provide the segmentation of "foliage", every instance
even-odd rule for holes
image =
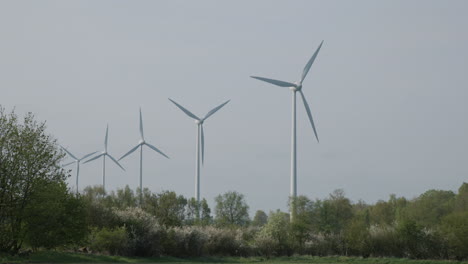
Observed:
[[[268,218],[267,214],[263,211],[261,210],[257,210],[253,219],[251,223],[252,226],[262,227],[263,226],[267,223],[268,219]]]
[[[290,227],[289,214],[283,212],[279,211],[274,212],[270,212],[267,224],[263,226],[263,227],[257,235],[255,242],[258,249],[260,253],[270,256],[274,255],[276,256],[288,254],[291,252],[290,241]]]
[[[94,229],[91,234],[90,243],[90,248],[94,251],[103,253],[107,253],[111,255],[126,255],[128,250],[128,241],[129,239],[125,227],[118,227],[114,229],[109,229],[105,227],[101,229]]]
[[[186,217],[185,224],[190,225],[201,225],[203,226],[208,225],[212,223],[211,209],[209,207],[207,202],[205,198],[203,198],[200,202],[200,204],[198,204],[196,198],[192,198],[187,201],[186,212]],[[198,214],[200,214],[200,218],[198,218]]]
[[[444,217],[442,223],[442,229],[445,234],[448,241],[449,247],[450,255],[459,260],[468,258],[468,211],[464,211],[460,212],[455,212]]]
[[[223,226],[246,226],[249,222],[249,216],[248,211],[249,207],[245,200],[244,195],[234,191],[230,191],[222,195],[218,195],[215,199],[216,203],[215,211],[216,215],[215,219],[218,225]]]
[[[80,243],[86,238],[87,232],[85,209],[85,205],[82,199],[79,195],[70,194],[67,189],[65,183],[61,182],[45,182],[39,186],[31,198],[32,202],[27,205],[24,218],[25,238],[27,244],[34,248],[43,247],[50,249],[59,246]]]
[[[61,168],[60,163],[64,155],[58,147],[55,140],[46,133],[45,123],[37,122],[32,114],[28,112],[21,123],[15,113],[6,114],[4,109],[0,107],[0,252],[6,252],[17,253],[21,248],[26,240],[32,243],[35,247],[40,246],[54,247],[55,243],[46,240],[55,239],[68,244],[74,236],[59,237],[70,226],[66,224],[44,235],[49,239],[37,238],[39,231],[37,225],[47,225],[49,220],[56,221],[63,219],[70,220],[62,214],[72,211],[66,203],[74,201],[68,199],[69,194],[66,190],[64,183],[67,177],[65,171]],[[50,187],[55,192],[62,194],[59,198],[47,194],[44,190]],[[42,206],[43,211],[37,211],[35,206]],[[51,203],[52,207],[44,206],[44,203]],[[53,210],[58,207],[61,210]]]

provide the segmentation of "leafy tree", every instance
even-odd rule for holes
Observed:
[[[403,250],[404,256],[412,258],[420,258],[422,250],[421,249],[421,245],[425,238],[425,234],[422,226],[418,224],[413,220],[407,220],[399,223],[397,227],[397,234],[401,244]]]
[[[359,255],[367,257],[370,253],[370,234],[368,228],[368,221],[366,218],[366,213],[356,216],[352,219],[345,229],[345,239],[347,243],[347,247],[352,255]]]
[[[138,199],[135,195],[134,191],[127,185],[126,184],[125,188],[116,190],[116,193],[112,192],[110,196],[111,196],[113,205],[113,207],[116,207],[120,209],[124,209],[130,207],[136,207],[138,204]]]
[[[192,198],[187,201],[186,216],[187,214],[186,223],[186,224],[191,225],[207,225],[211,223],[212,219],[211,215],[211,211],[205,198],[204,197],[201,201],[199,205],[194,197]],[[200,219],[198,219],[198,213],[200,210]]]
[[[251,223],[252,226],[262,227],[263,226],[267,223],[268,219],[268,218],[267,214],[263,211],[261,210],[257,210],[253,220]]]
[[[429,227],[437,225],[443,217],[447,215],[452,212],[455,195],[452,191],[433,190],[429,190],[424,193],[417,198],[409,204],[405,210],[405,216],[410,219],[411,219],[424,226]]]
[[[112,207],[112,199],[108,196],[106,196],[106,193],[102,186],[89,186],[84,189],[82,195],[86,205],[87,222],[90,227],[109,228],[115,227],[117,223],[116,218],[113,212]]]
[[[328,200],[321,201],[317,201],[316,204],[317,209],[315,213],[317,219],[315,224],[317,230],[326,234],[338,233],[342,231],[346,225],[348,221],[352,218],[353,214],[353,209],[350,200],[344,196],[344,191],[340,189],[333,191]]]
[[[61,168],[60,163],[64,155],[58,147],[55,139],[46,133],[45,123],[36,122],[32,113],[28,113],[21,123],[15,113],[6,114],[4,109],[0,107],[0,251],[18,252],[26,238],[32,242],[35,237],[28,236],[27,232],[33,230],[31,224],[28,225],[28,221],[32,221],[33,210],[35,206],[43,206],[34,202],[41,201],[40,196],[44,189],[55,184],[62,187],[67,177],[65,171]],[[36,224],[46,224],[50,217],[59,219],[64,210],[55,211],[50,209],[44,213],[49,216]],[[59,204],[65,202],[54,197],[48,197],[47,202]],[[41,219],[39,216],[36,220]]]
[[[270,212],[267,224],[265,224],[257,235],[256,240],[260,242],[259,247],[263,249],[264,253],[271,255],[279,255],[290,254],[291,250],[290,241],[290,223],[289,214],[277,210],[276,212]]]
[[[181,226],[185,218],[185,207],[188,201],[181,195],[177,196],[176,192],[170,191],[165,191],[155,195],[156,206],[154,212],[149,212],[154,214],[158,220],[161,225],[168,226]]]
[[[460,187],[458,191],[458,194],[456,195],[454,209],[457,211],[468,211],[468,183],[466,183],[464,182]]]
[[[381,200],[379,200],[375,205],[371,206],[369,212],[371,221],[373,224],[382,225],[391,225],[395,220],[395,212],[394,208],[391,203]]]
[[[312,221],[315,208],[314,203],[305,196],[299,196],[295,198],[290,198],[289,206],[290,206],[291,211],[295,211],[293,219],[291,223],[291,235],[294,246],[300,253],[303,250],[305,241],[309,238],[309,235],[312,228]]]
[[[32,202],[27,207],[25,211],[25,239],[29,245],[34,248],[43,247],[50,249],[59,246],[74,244],[85,240],[88,230],[86,219],[85,203],[79,194],[70,194],[65,182],[45,182],[38,186],[36,191],[31,198]]]
[[[442,230],[445,234],[448,240],[449,246],[450,255],[454,257],[459,260],[468,258],[468,211],[462,211],[460,212],[455,212],[444,217],[442,221]],[[463,184],[466,185],[466,183]]]
[[[243,226],[247,225],[249,221],[249,216],[248,211],[249,207],[245,200],[244,195],[234,191],[230,191],[222,195],[218,195],[215,199],[216,203],[215,211],[216,213],[216,217],[215,219],[218,224],[222,226],[235,226],[233,225]]]

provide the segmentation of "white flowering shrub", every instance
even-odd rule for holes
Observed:
[[[113,210],[116,216],[120,225],[126,228],[129,238],[129,251],[131,255],[140,256],[160,256],[162,252],[161,240],[165,237],[165,230],[158,223],[155,217],[139,208],[130,207],[123,210]]]

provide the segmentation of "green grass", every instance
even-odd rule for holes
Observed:
[[[112,256],[50,251],[44,251],[31,254],[29,257],[8,256],[0,255],[0,263],[168,263],[175,264],[180,263],[184,264],[193,263],[220,263],[224,264],[235,263],[265,263],[284,264],[291,263],[298,264],[302,263],[321,264],[412,264],[468,264],[468,261],[459,262],[455,261],[423,260],[414,260],[399,258],[370,258],[348,257],[315,257],[309,256],[277,257],[269,259],[259,257],[246,258],[236,257],[217,257],[195,258],[176,258],[172,257],[144,258]]]

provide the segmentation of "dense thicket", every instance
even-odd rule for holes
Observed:
[[[131,256],[160,256],[165,255],[182,257],[195,256],[276,256],[302,254],[323,256],[328,255],[379,256],[442,259],[468,259],[468,183],[463,183],[457,191],[430,190],[411,200],[393,195],[374,204],[367,204],[361,201],[354,203],[347,198],[342,190],[336,190],[324,199],[311,200],[306,196],[300,196],[288,202],[296,212],[291,222],[289,214],[278,210],[267,213],[258,210],[251,221],[249,214],[249,207],[244,196],[236,192],[228,192],[215,197],[214,216],[205,199],[199,204],[192,198],[188,199],[171,191],[154,193],[147,189],[142,190],[142,203],[140,204],[140,190],[134,191],[128,187],[107,193],[99,186],[85,188],[82,194],[71,194],[65,183],[68,174],[58,165],[63,156],[52,138],[45,133],[45,124],[35,122],[33,115],[28,114],[21,123],[14,113],[7,114],[0,108],[0,252],[16,253],[22,248],[61,248]]]

